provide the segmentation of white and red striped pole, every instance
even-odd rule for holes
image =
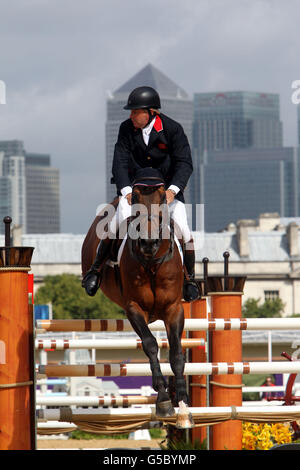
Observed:
[[[126,363],[110,364],[73,365],[56,365],[52,364],[44,365],[39,365],[36,370],[38,378],[53,377],[77,377],[81,376],[104,377],[137,376],[151,376],[152,372],[148,363]],[[261,374],[288,373],[286,374],[296,373],[300,373],[300,361],[294,361],[290,362],[282,361],[275,361],[271,362],[240,362],[236,363],[232,362],[206,363],[189,363],[185,364],[184,375],[209,375],[218,376],[252,374]],[[161,363],[162,374],[168,376],[174,375],[169,363]]]

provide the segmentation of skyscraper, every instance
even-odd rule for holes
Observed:
[[[24,233],[56,233],[60,231],[60,213],[59,170],[55,169],[50,166],[50,156],[45,154],[27,153],[24,148],[23,142],[18,140],[13,140],[9,141],[0,141],[0,191],[1,195],[0,204],[0,215],[11,215],[14,225],[21,225]]]
[[[282,147],[282,124],[280,120],[280,112],[279,95],[275,94],[238,91],[233,92],[199,93],[194,94],[194,146],[197,148],[200,158],[205,150],[224,150],[248,148],[257,148]]]
[[[222,230],[231,222],[235,222],[240,219],[256,219],[259,214],[276,212],[282,217],[297,217],[299,213],[299,176],[298,153],[297,149],[290,147],[281,147],[277,148],[229,150],[225,151],[207,151],[207,162],[201,166],[205,223],[205,232],[216,232]]]
[[[0,234],[4,233],[5,228],[3,223],[1,223],[4,217],[12,213],[11,188],[11,183],[10,179],[6,176],[4,176],[3,159],[4,161],[4,152],[0,152]]]
[[[280,119],[280,106],[278,94],[236,91],[232,92],[198,93],[194,94],[194,119],[193,140],[195,157],[195,179],[192,203],[204,203],[205,231],[218,231],[230,222],[242,217],[251,218],[262,212],[276,211],[282,214],[295,214],[299,203],[295,195],[298,187],[291,175],[292,169],[297,170],[298,166],[293,149],[283,149],[282,144],[282,123]]]
[[[27,209],[27,233],[60,233],[60,189],[59,170],[50,166],[50,155],[46,154],[26,153],[25,157],[26,179]]]
[[[3,158],[3,175],[10,181],[10,185],[6,188],[10,190],[10,195],[7,195],[7,198],[11,200],[11,213],[9,214],[12,218],[14,225],[18,225],[22,226],[24,231],[28,230],[27,229],[26,210],[26,192],[25,169],[25,160],[24,155],[11,155],[11,156]]]
[[[115,197],[116,193],[115,185],[110,183],[114,148],[117,138],[119,127],[122,121],[128,119],[129,115],[128,111],[123,110],[123,106],[127,103],[129,93],[135,88],[141,86],[150,86],[159,92],[161,100],[161,112],[181,123],[192,147],[193,102],[189,98],[185,91],[151,64],[148,64],[119,88],[108,98],[107,103],[106,140],[106,158],[107,202],[109,202]],[[190,200],[189,193],[189,184],[185,192],[186,202]]]

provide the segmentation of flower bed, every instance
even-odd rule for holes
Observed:
[[[259,424],[255,423],[243,422],[243,429],[242,446],[243,450],[268,450],[277,444],[283,444],[292,442],[292,432],[290,428],[289,424],[279,423],[272,424],[262,423]]]

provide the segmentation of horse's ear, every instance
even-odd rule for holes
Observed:
[[[132,202],[133,204],[137,202],[140,194],[140,190],[139,190],[138,186],[133,186],[132,193]]]
[[[165,202],[166,198],[165,187],[166,186],[162,185],[158,188],[159,194],[160,192],[161,203]]]

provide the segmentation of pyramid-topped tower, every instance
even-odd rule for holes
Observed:
[[[114,93],[114,95],[124,94],[128,95],[133,89],[139,86],[149,86],[157,90],[160,95],[164,98],[183,99],[188,99],[188,94],[179,86],[155,67],[151,64],[148,64],[120,87]]]

